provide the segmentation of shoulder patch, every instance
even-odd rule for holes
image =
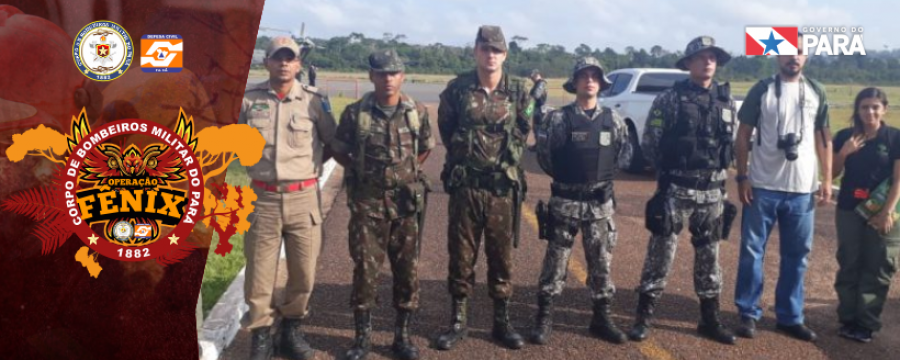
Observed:
[[[535,103],[534,99],[530,100],[528,105],[525,110],[525,115],[529,118],[531,118],[533,115]]]
[[[322,109],[327,113],[331,113],[332,111],[329,99],[327,95],[323,95],[321,99]]]

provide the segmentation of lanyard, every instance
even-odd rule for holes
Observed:
[[[780,138],[782,135],[782,126],[784,118],[781,111],[781,96],[782,88],[781,90],[782,81],[780,75],[776,75],[775,89],[776,103],[776,107],[775,111],[776,115],[776,132]],[[798,133],[799,137],[798,143],[802,140],[805,127],[805,111],[804,107],[805,103],[805,88],[804,79],[802,75],[798,81],[799,91],[799,106],[798,104],[800,115],[800,128]],[[757,141],[758,145],[761,145],[762,130],[757,136]],[[762,123],[760,121],[760,129]],[[787,112],[785,109],[785,116]]]
[[[804,109],[805,101],[805,86],[802,76],[798,81],[799,91],[799,99],[800,125],[799,134],[801,141],[803,136],[803,132],[805,128],[805,113]],[[782,115],[780,103],[781,91],[781,79],[779,74],[776,79],[776,103],[777,125],[776,129],[780,137],[783,124],[784,116]],[[786,108],[784,114],[788,114]]]

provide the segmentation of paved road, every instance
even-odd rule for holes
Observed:
[[[740,340],[737,346],[721,345],[699,337],[695,331],[700,308],[693,292],[692,272],[693,256],[687,231],[682,232],[679,249],[667,290],[658,307],[656,326],[649,341],[616,346],[591,337],[586,329],[591,315],[588,291],[585,286],[586,268],[582,246],[576,245],[569,267],[568,288],[557,302],[554,332],[547,346],[528,345],[521,351],[505,350],[490,340],[491,307],[484,281],[486,266],[482,254],[478,267],[478,287],[470,306],[470,337],[450,352],[440,352],[429,347],[431,340],[448,325],[450,297],[446,289],[447,263],[446,237],[448,196],[441,189],[439,174],[443,162],[444,148],[440,144],[424,167],[436,190],[431,196],[419,270],[422,288],[420,310],[414,330],[414,341],[421,347],[424,359],[595,359],[599,358],[652,359],[878,359],[895,358],[900,346],[900,281],[896,278],[883,317],[886,326],[873,343],[862,345],[837,337],[836,299],[832,286],[837,267],[834,255],[836,249],[832,207],[820,208],[817,213],[816,236],[807,279],[807,323],[821,335],[815,345],[796,341],[774,332],[774,291],[779,263],[777,230],[773,234],[767,254],[765,291],[762,305],[766,312],[756,340]],[[325,222],[325,243],[318,267],[318,278],[311,304],[312,314],[306,325],[309,340],[318,351],[318,359],[340,359],[353,341],[353,320],[349,305],[352,264],[348,254],[347,227],[349,216],[345,195],[341,190]],[[643,225],[643,207],[656,186],[649,177],[620,174],[615,184],[618,203],[617,221],[620,235],[613,261],[613,278],[619,290],[613,312],[615,321],[626,331],[632,324],[637,297],[634,290],[638,283],[649,236]],[[541,172],[532,154],[528,153],[524,161],[529,187],[528,201],[524,209],[520,247],[514,254],[515,267],[513,281],[515,288],[511,312],[513,324],[523,333],[531,327],[535,310],[536,283],[546,244],[537,239],[533,208],[537,200],[549,198],[549,178]],[[386,263],[379,286],[381,305],[374,313],[374,352],[369,359],[390,359],[394,311],[390,307],[391,281]],[[738,254],[738,231],[733,231],[730,240],[722,243],[721,254],[724,282],[722,310],[726,325],[735,326],[739,320],[732,302]],[[245,359],[248,353],[249,333],[241,331],[222,359]]]

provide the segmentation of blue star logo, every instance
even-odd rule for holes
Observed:
[[[766,45],[765,49],[763,53],[764,55],[768,54],[770,50],[774,50],[776,54],[780,54],[778,51],[778,44],[785,40],[779,40],[774,38],[774,32],[770,31],[770,37],[767,39],[759,39],[762,43]]]

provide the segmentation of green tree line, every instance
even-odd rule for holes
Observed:
[[[359,33],[352,33],[347,36],[339,36],[328,39],[309,39],[317,45],[305,60],[305,65],[312,64],[325,71],[367,71],[367,57],[373,50],[394,47],[407,64],[407,72],[422,74],[453,74],[471,70],[474,66],[471,46],[452,46],[439,43],[424,45],[406,43],[404,34],[385,33],[381,39],[369,38]],[[567,77],[575,58],[579,56],[590,55],[599,59],[609,71],[617,69],[634,67],[671,68],[683,52],[667,50],[657,45],[648,50],[627,47],[624,52],[618,52],[608,47],[601,49],[583,43],[570,52],[564,46],[542,43],[529,46],[527,37],[515,35],[509,41],[510,51],[505,65],[509,71],[525,77],[534,69],[539,69],[545,77]],[[891,51],[876,51],[867,49],[867,55],[835,56],[810,56],[804,73],[826,83],[863,83],[875,85],[900,85],[900,49]],[[734,81],[751,81],[775,74],[777,67],[773,59],[763,56],[734,55],[732,62],[718,70],[717,75],[722,79]],[[256,49],[264,49],[271,39],[265,35],[257,38]]]

